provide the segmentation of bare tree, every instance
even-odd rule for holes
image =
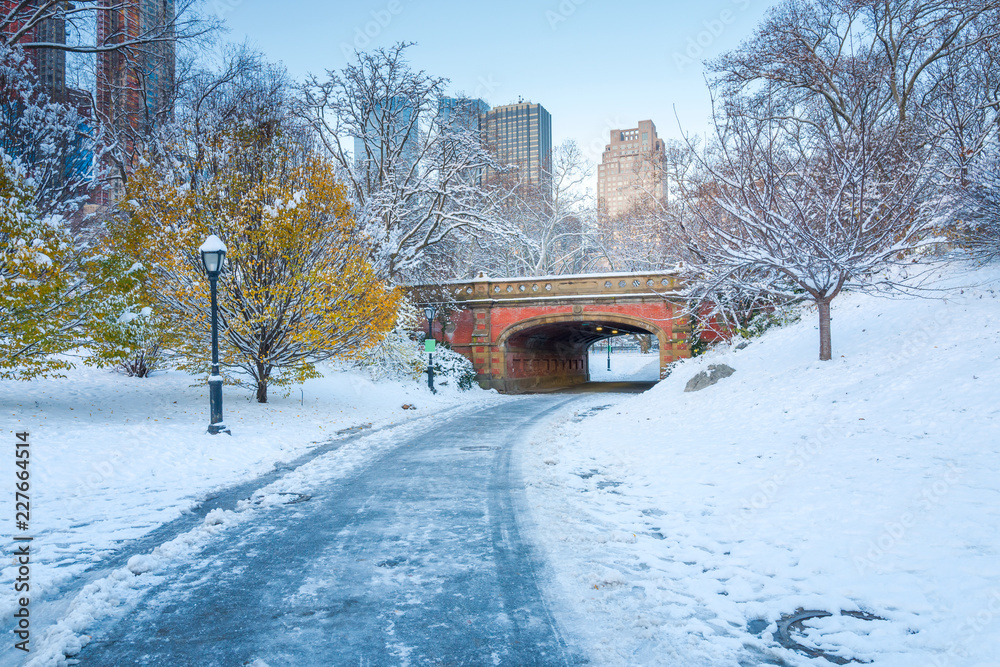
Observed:
[[[575,141],[568,140],[553,150],[551,171],[544,173],[539,184],[518,183],[512,188],[514,195],[509,198],[502,210],[502,215],[518,233],[507,238],[498,254],[482,260],[491,264],[490,272],[494,275],[550,275],[582,271],[586,264],[586,252],[592,225],[592,197],[585,186],[592,172]]]
[[[508,234],[510,230],[497,215],[497,204],[505,195],[482,185],[482,176],[488,170],[505,171],[485,148],[477,127],[471,126],[461,113],[443,113],[446,80],[411,69],[406,57],[407,44],[401,43],[391,48],[356,54],[356,60],[339,72],[328,71],[324,80],[311,76],[303,88],[302,113],[317,131],[324,148],[339,165],[366,233],[374,240],[376,265],[395,278],[418,275],[423,269],[422,258],[429,249],[449,239]],[[353,138],[354,150],[348,148]]]
[[[921,110],[932,134],[941,138],[938,167],[942,183],[962,190],[970,184],[969,177],[983,153],[1000,134],[1000,55],[989,43],[982,43],[979,47],[953,52],[935,63],[933,75],[938,84],[921,104]],[[971,28],[981,34],[991,34],[996,31],[997,12],[982,16]]]
[[[993,139],[983,150],[980,158],[967,175],[966,182],[958,191],[957,206],[955,212],[959,220],[959,238],[961,243],[969,249],[974,257],[986,261],[993,261],[1000,257],[1000,141]]]
[[[731,100],[727,110],[719,160],[706,166],[713,180],[706,193],[707,206],[696,207],[698,223],[684,230],[690,270],[708,293],[727,285],[744,295],[765,293],[788,300],[806,297],[818,306],[821,360],[831,359],[830,303],[846,287],[857,289],[891,288],[900,285],[885,270],[919,244],[933,216],[922,200],[928,183],[927,154],[910,152],[899,123],[884,123],[878,114],[855,113],[846,131],[818,109],[807,123],[788,118],[782,121],[756,118],[756,101]]]
[[[995,100],[991,43],[1000,33],[997,0],[861,0],[787,0],[770,11],[749,41],[709,63],[712,87],[721,103],[717,113],[717,156],[702,158],[709,176],[684,230],[689,264],[701,275],[704,291],[736,294],[737,301],[763,294],[787,298],[804,295],[817,304],[820,320],[820,359],[831,358],[829,303],[845,288],[899,287],[879,272],[919,245],[942,198],[941,182],[961,176],[989,134]],[[989,66],[982,75],[965,72],[972,63]]]
[[[785,102],[777,111],[794,115],[796,105],[805,100],[823,99],[838,130],[853,123],[857,113],[853,74],[861,63],[880,78],[888,93],[879,102],[894,111],[903,124],[937,85],[942,69],[934,65],[990,42],[1000,36],[1000,26],[994,18],[1000,3],[996,0],[862,0],[854,3],[841,0],[787,0],[770,11],[753,36],[740,47],[721,56],[708,65],[726,95],[769,89],[772,96]]]

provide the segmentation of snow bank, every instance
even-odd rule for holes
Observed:
[[[831,611],[835,616],[807,622],[798,642],[880,665],[995,665],[1000,652],[1000,295],[1000,270],[993,269],[943,276],[953,284],[981,284],[938,299],[881,299],[847,293],[833,303],[833,362],[817,362],[818,334],[812,310],[796,325],[770,332],[741,351],[726,349],[677,364],[669,377],[643,396],[605,402],[609,408],[567,420],[553,432],[539,433],[521,455],[535,539],[556,570],[548,592],[561,602],[561,620],[591,649],[595,664],[735,665],[763,660],[799,665],[832,664],[779,646],[776,621],[799,608]],[[684,394],[684,384],[713,362],[729,364],[737,373],[702,391]],[[839,614],[862,609],[886,620],[868,621]]]

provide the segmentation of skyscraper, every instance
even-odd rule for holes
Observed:
[[[598,211],[609,217],[617,217],[637,207],[666,202],[666,177],[664,169],[665,153],[665,144],[657,135],[655,126],[651,120],[639,121],[637,128],[611,131],[610,142],[606,147],[602,156],[602,162],[598,167]]]
[[[370,161],[376,165],[387,166],[388,159],[397,151],[403,163],[392,165],[398,170],[405,170],[412,166],[417,159],[418,132],[413,115],[415,111],[412,102],[403,96],[393,96],[385,103],[378,101],[368,115],[365,130],[365,137],[354,137],[354,156],[355,164],[363,168]]]
[[[26,53],[42,90],[50,100],[61,103],[66,101],[66,57],[64,49],[30,48]],[[66,31],[65,18],[57,14],[40,21],[23,33],[17,41],[21,44],[41,43],[66,44]],[[20,32],[31,17],[41,8],[42,0],[30,0],[23,2],[16,0],[0,0],[0,15],[11,18],[5,27],[5,32],[10,35]]]
[[[520,101],[517,103],[493,108],[485,114],[484,131],[486,143],[501,164],[516,166],[520,183],[542,187],[544,192],[551,187],[552,151],[552,134],[551,115],[540,104]],[[494,178],[495,174],[487,172],[487,179]]]
[[[483,100],[464,97],[442,97],[439,101],[438,114],[436,120],[444,137],[441,146],[445,159],[464,159],[455,155],[470,144],[458,141],[457,137],[461,134],[472,135],[462,140],[473,138],[479,141],[483,141],[483,127],[486,115],[490,108]],[[478,167],[465,171],[462,178],[468,183],[481,184],[484,176],[483,168]],[[450,134],[456,139],[449,139]]]
[[[175,44],[172,38],[175,7],[174,0],[101,0],[103,7],[97,14],[97,43],[100,47],[138,42],[142,44],[140,48],[126,47],[99,53],[97,60],[96,93],[96,114],[99,121],[117,137],[119,153],[125,169],[131,168],[135,150],[135,138],[145,134],[172,116],[175,69]],[[112,193],[103,193],[102,204],[114,198],[120,186],[121,173],[112,176]]]
[[[97,28],[97,44],[108,46],[130,42],[150,40],[139,48],[125,48],[99,53],[97,64],[97,114],[103,121],[121,129],[126,126],[133,129],[148,128],[172,113],[172,96],[175,72],[175,45],[171,38],[174,15],[174,0],[103,0],[105,10],[98,13]]]
[[[489,105],[484,100],[464,97],[442,97],[439,101],[438,122],[444,126],[451,126],[470,131],[481,132],[486,114],[490,111]]]

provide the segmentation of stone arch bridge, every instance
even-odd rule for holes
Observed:
[[[473,280],[410,288],[418,305],[434,304],[440,308],[434,326],[434,338],[444,340],[474,363],[480,385],[507,393],[549,389],[589,381],[588,349],[594,342],[622,334],[652,334],[658,340],[661,379],[671,361],[690,356],[688,341],[690,330],[687,318],[679,314],[684,304],[676,296],[678,277],[668,273],[611,273],[494,280],[482,275]]]

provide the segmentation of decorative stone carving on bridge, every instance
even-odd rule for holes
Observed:
[[[447,339],[453,348],[473,361],[481,386],[507,393],[541,390],[586,382],[589,377],[587,349],[596,341],[626,333],[653,334],[659,342],[661,379],[671,361],[690,356],[688,341],[690,330],[687,318],[679,314],[683,306],[676,298],[679,285],[676,275],[668,273],[617,273],[492,280],[481,272],[474,280],[410,287],[419,306],[432,302],[444,306],[441,317],[448,317],[442,330],[440,321],[435,327],[435,337]]]

